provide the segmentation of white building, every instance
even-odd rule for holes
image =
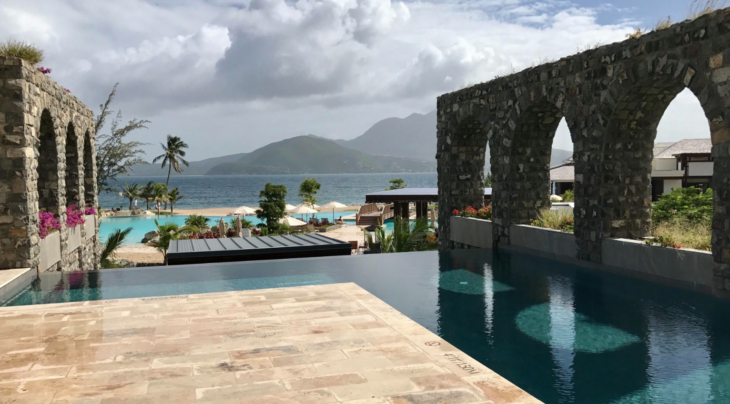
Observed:
[[[688,187],[693,186],[705,190],[709,188],[713,172],[713,166],[711,154],[712,143],[710,139],[687,139],[676,142],[656,142],[653,150],[654,158],[652,164],[652,199],[657,200],[661,194],[669,193],[673,188]],[[553,194],[561,195],[567,190],[574,188],[574,164],[572,158],[559,165],[551,168],[550,174],[551,188]]]

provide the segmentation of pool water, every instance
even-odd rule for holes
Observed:
[[[155,219],[160,223],[174,223],[180,226],[184,225],[187,216],[177,215],[171,215],[169,216],[140,216],[108,217],[102,218],[100,223],[99,234],[100,239],[103,243],[107,239],[109,235],[119,229],[123,230],[129,227],[133,228],[125,240],[125,245],[139,245],[144,237],[146,233],[150,232],[157,229]],[[205,216],[210,219],[209,226],[217,225],[221,218],[220,216]],[[336,218],[358,213],[355,211],[347,211],[343,212],[335,212],[334,217]],[[290,216],[306,221],[312,216],[308,214],[296,214]],[[255,216],[245,216],[245,218],[254,224],[263,222]],[[321,212],[316,217],[332,219],[332,213]],[[227,223],[235,216],[222,216],[223,220]],[[345,221],[350,224],[354,224],[354,221]]]
[[[346,282],[355,282],[395,308],[546,403],[730,403],[730,302],[703,295],[521,254],[488,250],[458,250],[446,252],[427,252],[234,263],[44,274],[34,285],[9,303],[13,305],[170,295]]]

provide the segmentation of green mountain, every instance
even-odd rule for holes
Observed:
[[[298,136],[262,147],[250,153],[244,154],[235,162],[225,162],[214,166],[207,171],[206,175],[270,174],[288,174],[355,173],[402,172],[433,172],[437,168],[435,159],[428,161],[409,158],[371,155],[341,146],[332,141],[314,136]]]

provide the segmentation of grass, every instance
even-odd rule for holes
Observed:
[[[44,52],[39,48],[29,43],[10,39],[0,44],[0,56],[13,57],[17,57],[25,60],[34,65],[41,62],[43,60]]]
[[[711,251],[711,223],[708,221],[694,222],[684,219],[675,219],[661,222],[653,226],[652,233],[655,239],[647,240],[647,244],[661,245],[665,247],[682,248],[688,248],[700,250]]]
[[[537,219],[533,220],[530,224],[533,226],[558,230],[565,232],[573,232],[574,228],[574,216],[572,212],[568,210],[552,210],[546,209],[539,212]]]
[[[694,0],[690,9],[689,19],[693,20],[707,14],[709,14],[723,7],[724,7],[725,0]]]

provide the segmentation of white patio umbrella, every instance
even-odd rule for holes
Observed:
[[[250,215],[255,215],[258,208],[253,208],[245,206],[241,206],[232,211],[232,212],[228,213],[228,216],[237,216],[241,215],[245,216]]]
[[[288,216],[279,220],[279,223],[284,224],[286,224],[291,227],[302,226],[306,225],[307,223],[298,219]]]
[[[289,211],[296,209],[296,206],[290,205],[291,204],[286,204],[285,207],[285,212],[290,213],[292,213]]]
[[[334,210],[336,208],[343,208],[347,206],[347,205],[334,201],[328,202],[330,203],[325,204],[320,207],[320,210],[327,210],[332,209],[333,219],[333,224],[335,221],[334,215],[335,217]]]
[[[288,212],[291,214],[310,214],[317,213],[317,211],[316,210],[306,206],[302,204],[300,204],[293,209]]]

